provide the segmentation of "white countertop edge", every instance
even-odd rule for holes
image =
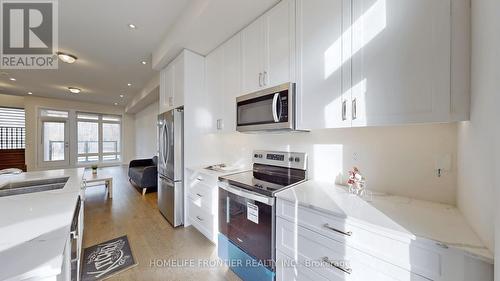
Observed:
[[[320,207],[310,203],[301,202],[301,200],[289,198],[286,194],[295,188],[300,188],[301,185],[305,183],[312,183],[308,181],[293,186],[293,187],[277,193],[275,197],[294,204],[296,203],[300,206],[312,209],[321,213],[325,213],[345,220],[349,223],[357,227],[363,228],[364,230],[371,231],[376,230],[382,234],[399,240],[406,243],[409,241],[414,241],[418,243],[422,243],[435,246],[438,242],[446,245],[451,249],[461,252],[468,256],[485,262],[490,264],[494,264],[494,255],[487,249],[478,248],[479,249],[462,246],[447,245],[445,241],[441,241],[419,235],[418,233],[414,234],[414,233],[399,231],[380,226],[360,219],[348,216],[343,216],[334,211]],[[332,183],[331,185],[346,191],[346,187],[344,186]],[[364,199],[358,198],[360,200]]]
[[[184,168],[192,172],[196,172],[207,175],[216,177],[217,181],[219,176],[225,176],[238,173],[247,171],[252,170],[252,168],[247,166],[242,165],[235,167],[235,170],[227,171],[215,171],[204,168],[210,165],[206,165],[202,166],[186,167]]]
[[[63,254],[58,256],[34,269],[16,276],[3,280],[6,281],[19,281],[28,279],[33,278],[47,278],[57,276],[62,273]]]

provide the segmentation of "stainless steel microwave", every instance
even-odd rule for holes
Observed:
[[[296,129],[295,114],[295,83],[288,83],[266,89],[236,98],[236,121],[236,129],[240,132],[265,131],[272,131],[285,130],[292,131]]]

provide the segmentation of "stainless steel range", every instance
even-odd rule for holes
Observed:
[[[225,176],[219,178],[219,237],[218,250],[220,258],[227,261],[230,268],[243,280],[274,280],[275,272],[274,262],[275,258],[275,194],[299,183],[307,180],[307,157],[306,153],[255,151],[253,157],[253,170]]]

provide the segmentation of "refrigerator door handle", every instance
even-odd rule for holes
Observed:
[[[161,137],[163,141],[162,148],[162,160],[164,168],[167,165],[169,149],[168,132],[168,128],[166,124],[164,124],[163,127],[162,133],[162,137]]]

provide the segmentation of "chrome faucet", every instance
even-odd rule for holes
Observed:
[[[11,175],[20,174],[24,172],[20,169],[14,168],[7,168],[9,169],[4,169],[0,170],[0,175],[5,175],[9,174]]]

